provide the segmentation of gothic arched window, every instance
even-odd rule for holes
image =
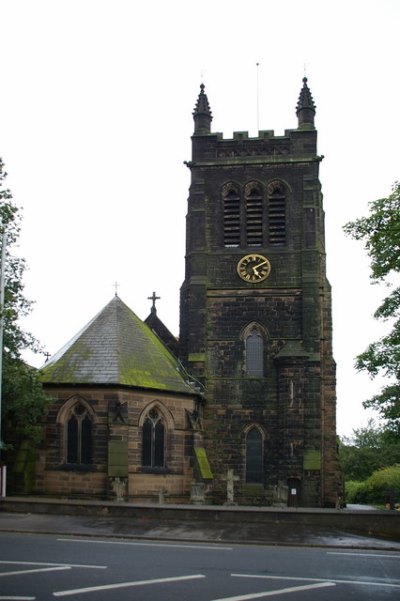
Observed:
[[[250,182],[245,187],[246,226],[246,246],[261,246],[263,242],[263,199],[262,192],[259,185],[255,182]]]
[[[264,464],[263,453],[264,449],[263,436],[258,427],[253,426],[246,432],[246,482],[251,483],[262,483],[264,478],[263,470]]]
[[[165,428],[162,416],[156,408],[152,408],[143,423],[142,440],[142,463],[144,467],[165,467]]]
[[[79,465],[92,463],[92,421],[85,406],[82,403],[78,402],[72,406],[68,419],[65,424],[66,432],[66,463]]]
[[[286,243],[286,190],[283,182],[276,180],[268,184],[268,238],[269,244],[274,246],[283,245]]]
[[[245,335],[245,371],[247,375],[253,376],[264,377],[264,338],[260,330],[257,326],[253,326]]]
[[[222,187],[223,211],[223,222],[224,246],[229,247],[235,247],[240,246],[241,238],[241,200],[239,187],[232,183],[227,183]]]

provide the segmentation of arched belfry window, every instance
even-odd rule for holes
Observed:
[[[77,402],[72,406],[65,425],[66,433],[66,463],[79,465],[92,463],[92,421],[88,411],[83,403]]]
[[[261,187],[257,182],[249,182],[245,187],[246,226],[246,246],[261,246],[263,242],[263,199]]]
[[[165,426],[162,414],[160,412],[157,408],[153,407],[149,412],[143,423],[142,436],[142,463],[144,467],[160,468],[165,467]]]
[[[250,376],[262,377],[264,376],[265,352],[265,339],[264,334],[261,328],[258,324],[254,324],[247,328],[244,334],[245,356],[245,373]]]
[[[277,246],[286,244],[286,188],[284,183],[279,180],[274,180],[268,184],[268,241],[270,245]]]
[[[264,443],[263,436],[259,428],[253,425],[246,433],[245,447],[246,453],[246,467],[245,471],[246,475],[246,482],[251,483],[263,483],[264,475]]]
[[[224,246],[229,247],[235,247],[240,246],[241,238],[241,199],[239,186],[233,183],[226,183],[222,189],[223,211],[223,228]]]

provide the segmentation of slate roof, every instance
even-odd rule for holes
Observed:
[[[178,361],[146,324],[141,321],[132,310],[116,295],[67,345],[66,345],[51,358],[41,370],[43,383],[62,384],[81,384],[122,385],[190,394],[196,393],[185,381],[179,370]]]

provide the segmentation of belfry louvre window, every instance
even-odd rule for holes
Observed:
[[[274,181],[269,184],[268,189],[268,236],[270,245],[284,245],[286,242],[286,197],[285,188],[282,182]]]
[[[246,364],[246,375],[262,377],[264,376],[264,341],[262,335],[257,329],[253,329],[247,336],[245,340]]]
[[[223,206],[223,219],[224,241],[224,245],[227,247],[235,247],[240,246],[241,228],[241,218],[240,220],[241,207],[240,190],[233,184],[229,183],[224,185],[222,190]]]
[[[263,202],[262,193],[259,187],[256,183],[250,183],[245,186],[246,225],[246,246],[261,246],[263,242]]]
[[[85,407],[81,404],[77,403],[73,407],[66,426],[67,442],[66,446],[67,450],[67,454],[66,459],[68,464],[75,464],[79,465],[92,463],[92,423]]]
[[[142,453],[142,463],[144,467],[150,467],[157,468],[165,466],[165,427],[161,416],[157,409],[152,408],[150,411],[143,424]]]
[[[260,431],[257,427],[253,427],[246,433],[246,482],[251,483],[263,483],[263,438]]]

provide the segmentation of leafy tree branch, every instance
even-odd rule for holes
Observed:
[[[379,340],[371,343],[366,350],[356,358],[356,368],[360,370],[366,370],[372,378],[381,373],[392,380],[380,393],[365,401],[363,406],[377,409],[387,422],[389,427],[400,433],[400,287],[392,282],[397,281],[400,270],[400,183],[396,181],[389,196],[372,202],[369,206],[370,214],[345,225],[344,231],[355,239],[363,242],[370,259],[371,279],[376,282],[383,282],[391,289],[374,314],[375,318],[385,321],[392,320],[391,331]]]
[[[40,349],[39,344],[33,336],[20,327],[19,319],[30,312],[32,304],[24,295],[23,277],[26,265],[24,259],[12,254],[12,250],[18,241],[21,225],[21,218],[20,209],[13,203],[11,191],[3,186],[6,175],[3,162],[0,158],[0,235],[7,231],[7,240],[4,271],[5,279],[5,295],[3,312],[4,326],[2,400],[2,439],[7,447],[14,445],[21,439],[27,439],[36,445],[40,439],[40,429],[39,419],[44,412],[48,401],[40,383],[38,372],[23,361],[21,354],[24,350],[29,349],[37,353]]]

